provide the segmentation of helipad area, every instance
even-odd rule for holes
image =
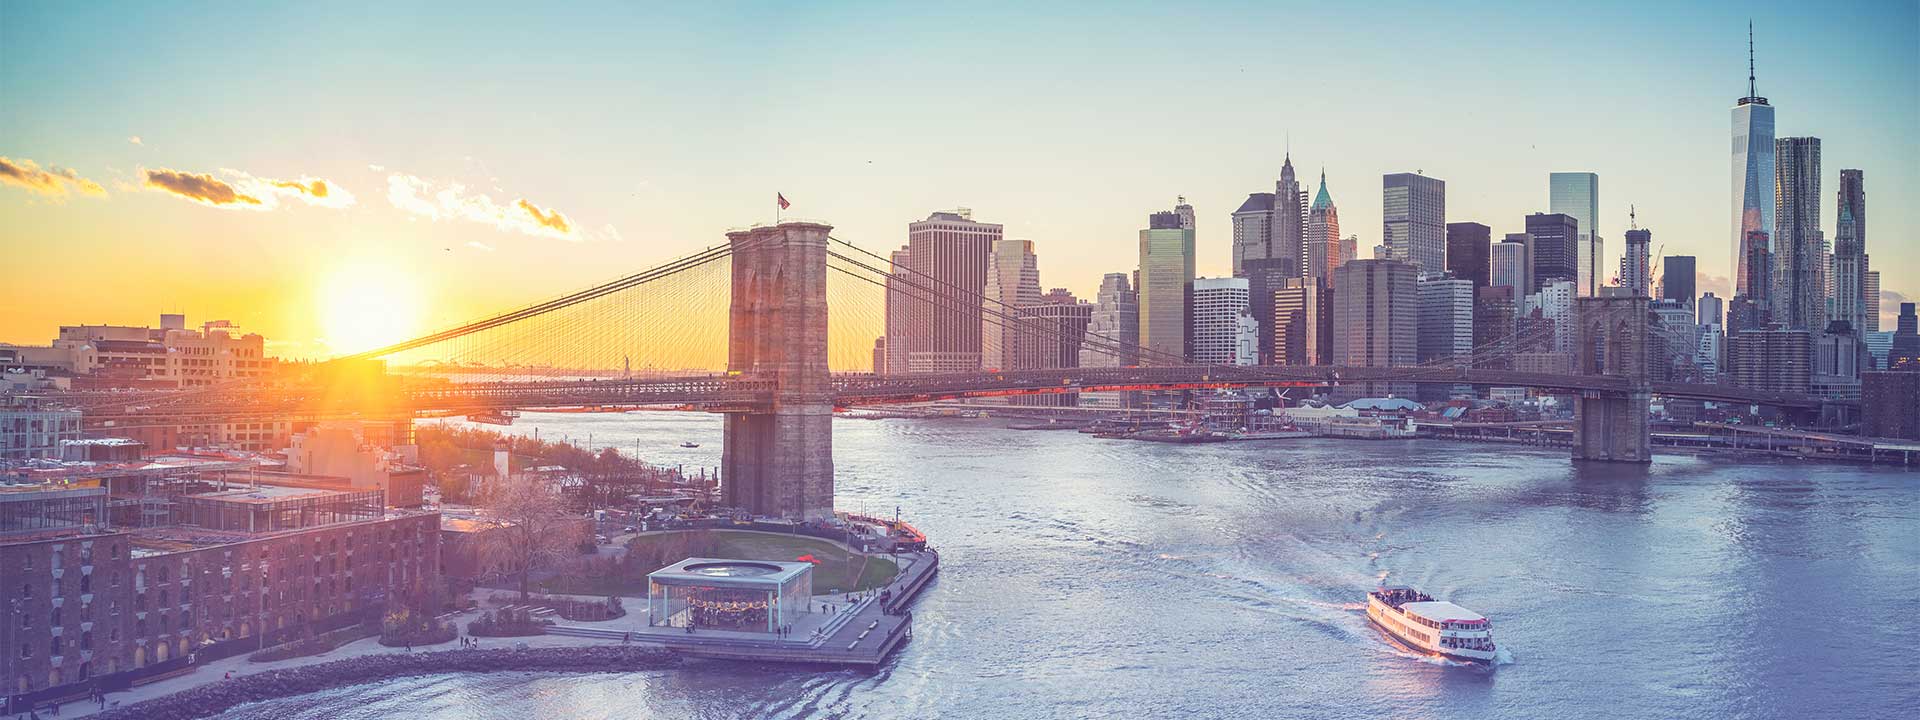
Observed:
[[[811,601],[811,563],[754,561],[710,558],[689,558],[648,574],[649,625],[761,632],[773,632],[796,623],[802,613],[807,612]]]

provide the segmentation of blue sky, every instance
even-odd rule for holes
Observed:
[[[1839,169],[1866,170],[1870,251],[1888,289],[1913,296],[1920,211],[1901,201],[1919,191],[1920,10],[1907,3],[1369,3],[1273,3],[919,4],[305,4],[297,6],[5,3],[0,19],[0,156],[67,168],[102,185],[107,195],[58,198],[0,187],[0,235],[14,258],[60,266],[123,259],[145,272],[105,299],[94,289],[9,272],[8,306],[28,296],[61,298],[62,313],[0,320],[0,340],[45,340],[55,322],[147,322],[156,305],[187,305],[289,338],[318,332],[304,309],[261,303],[263,294],[307,287],[318,271],[361,262],[408,267],[426,296],[423,322],[438,323],[557,292],[721,241],[724,228],[770,219],[776,189],[795,202],[793,213],[836,223],[837,235],[877,251],[902,243],[907,222],[959,205],[1037,244],[1043,284],[1090,294],[1104,272],[1132,269],[1135,237],[1147,214],[1184,195],[1199,209],[1202,274],[1227,272],[1228,214],[1248,192],[1271,190],[1286,145],[1305,178],[1325,167],[1345,232],[1359,235],[1363,256],[1379,240],[1380,174],[1417,169],[1449,181],[1448,218],[1518,232],[1525,213],[1545,210],[1549,171],[1600,173],[1603,235],[1616,258],[1630,203],[1667,254],[1698,254],[1703,275],[1726,276],[1730,249],[1729,108],[1745,91],[1745,22],[1757,24],[1760,92],[1778,108],[1779,134],[1824,138],[1822,222],[1831,234]],[[323,178],[357,200],[343,209],[282,202],[268,212],[232,212],[142,188],[142,171],[160,168],[238,179]],[[389,197],[394,174],[419,179],[423,196],[458,183],[466,219],[410,211]],[[510,208],[519,199],[567,218],[567,238],[541,236]],[[468,211],[476,194],[503,208]]]

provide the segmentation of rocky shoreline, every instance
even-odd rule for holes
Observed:
[[[681,660],[668,650],[631,646],[594,646],[556,648],[460,650],[370,655],[293,668],[264,671],[227,680],[212,679],[206,684],[157,698],[111,709],[92,716],[103,720],[188,720],[215,715],[244,704],[402,677],[447,673],[539,671],[570,672],[623,672],[674,667]]]

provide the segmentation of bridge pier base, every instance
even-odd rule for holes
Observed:
[[[831,519],[834,508],[834,470],[832,452],[832,390],[827,357],[827,237],[831,227],[816,223],[795,221],[728,233],[732,249],[732,295],[729,324],[729,373],[773,382],[770,404],[745,412],[728,413],[723,428],[722,483],[724,504],[759,515],[801,520]]]
[[[1576,403],[1572,451],[1573,459],[1644,463],[1651,462],[1650,424],[1648,419],[1650,392],[1640,391],[1623,394],[1594,394],[1580,396]]]

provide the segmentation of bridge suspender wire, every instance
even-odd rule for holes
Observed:
[[[733,253],[734,245],[729,244],[710,247],[655,267],[577,292],[409,340],[370,350],[337,357],[325,362],[360,360],[378,358],[430,345],[464,338],[478,332],[508,325],[664,278],[723,259]],[[138,397],[138,404],[149,406],[178,403],[193,398],[253,388],[272,380],[265,377],[231,379],[204,386]],[[83,410],[127,404],[134,399],[119,397],[79,405]]]
[[[910,290],[935,291],[907,276],[915,276],[945,287],[969,301],[978,297],[982,302],[983,319],[1000,327],[1033,331],[1057,339],[1067,339],[1055,323],[1020,313],[1018,309],[997,300],[905,266],[896,266],[889,260],[844,240],[829,237],[833,241],[905,273],[892,273],[848,256],[830,251],[830,256],[885,278],[890,276],[906,284]],[[1427,369],[1442,370],[1476,366],[1480,361],[1493,358],[1509,347],[1551,338],[1551,328],[1537,328],[1525,333],[1518,331],[1474,349],[1474,353],[1465,358],[1449,357],[1405,367],[1411,370]],[[1117,355],[1131,353],[1144,360],[1153,357],[1169,364],[1206,365],[1238,373],[1260,374],[1262,366],[1193,363],[1185,358],[1089,332],[1082,346]],[[848,275],[884,287],[884,281],[860,275],[843,268],[834,268]],[[987,303],[1011,310],[1012,314],[987,308]]]
[[[540,315],[643,284],[709,263],[732,254],[734,247],[729,244],[710,247],[689,256],[591,288],[421,337],[370,350],[339,357],[335,360],[356,360],[377,358],[444,341]]]
[[[1043,318],[1021,315],[1017,309],[1012,313],[987,307],[987,303],[1011,308],[1005,304],[979,294],[955,288],[957,292],[971,297],[959,298],[968,301],[979,297],[982,301],[982,319],[1003,328],[1036,332],[1056,340],[1069,339],[1056,325]],[[1172,357],[1171,354],[1125,344],[1094,333],[1084,333],[1083,347],[1090,343],[1106,354],[1124,355],[1129,353],[1154,354]],[[887,276],[885,271],[853,258],[830,251],[829,256],[872,273]],[[893,277],[913,289],[926,290],[931,297],[925,299],[930,302],[939,302],[937,291],[907,277],[897,275]],[[885,288],[886,281],[859,274],[841,267],[834,267],[839,272]],[[934,282],[952,287],[952,283],[947,283],[934,278]],[[1183,358],[1169,364],[1186,364]],[[914,272],[921,277],[930,277],[923,273]]]
[[[1005,328],[1033,330],[1052,335],[1056,338],[1062,337],[1052,323],[1046,322],[1041,318],[1023,316],[1019,309],[976,291],[964,288],[908,267],[900,267],[900,269],[936,284],[944,286],[960,300],[971,301],[977,298],[982,302],[982,311],[1016,325],[1001,325]],[[1184,357],[1142,346],[1129,344],[1099,334],[1088,332],[1085,336],[1107,345],[1106,351],[1117,347],[1123,354],[1133,354],[1144,361],[1151,355],[1163,363],[1181,365],[1191,364]],[[829,251],[829,255],[886,278],[889,273],[859,260]],[[891,266],[891,261],[838,238],[828,237],[833,241]],[[988,311],[985,306],[989,303],[1005,309]],[[940,292],[916,284],[912,286],[934,293]],[[870,278],[861,278],[873,282],[880,283]]]

